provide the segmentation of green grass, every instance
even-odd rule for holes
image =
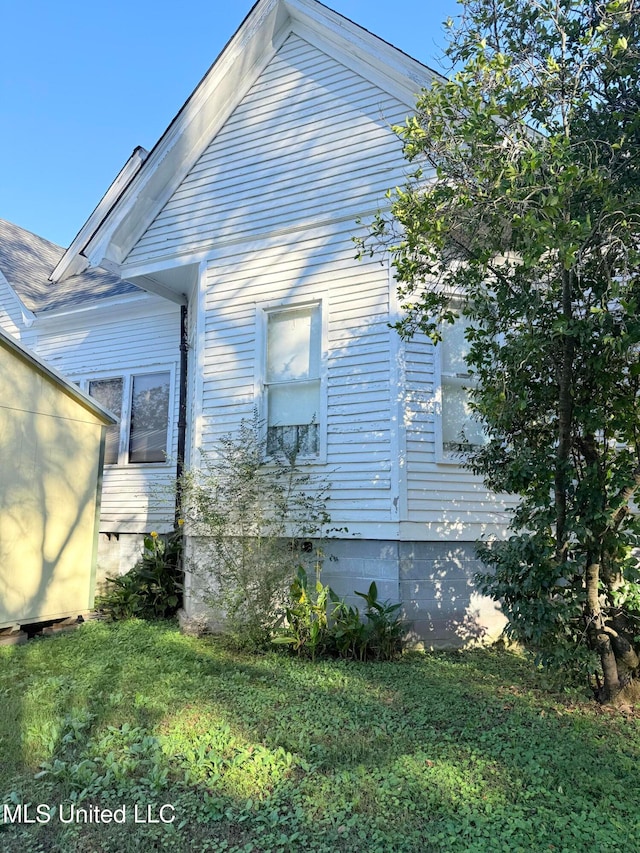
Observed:
[[[630,851],[640,846],[640,719],[597,707],[586,698],[554,693],[529,663],[510,653],[487,651],[409,656],[398,663],[361,665],[334,661],[313,663],[275,655],[252,657],[230,653],[213,640],[182,637],[172,625],[133,622],[110,625],[90,622],[69,635],[32,641],[24,647],[0,648],[0,796],[13,815],[17,804],[51,806],[50,822],[0,824],[0,849],[5,853],[128,853],[132,851],[199,851],[423,853]],[[68,819],[71,807],[126,808],[126,823],[60,823],[59,808]],[[140,816],[158,817],[163,803],[174,807],[173,823],[134,824],[133,810],[137,803]]]

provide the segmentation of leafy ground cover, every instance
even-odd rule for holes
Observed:
[[[25,646],[0,650],[0,823],[0,849],[9,853],[124,853],[155,850],[283,853],[287,851],[417,853],[550,851],[572,853],[637,849],[640,832],[640,718],[599,707],[583,696],[555,693],[542,674],[513,653],[489,651],[407,656],[397,663],[312,662],[274,654],[250,657],[227,651],[214,640],[183,637],[171,623],[130,622],[110,624],[88,623],[69,635],[32,641]],[[106,822],[109,808],[125,822]]]

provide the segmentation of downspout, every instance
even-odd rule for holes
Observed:
[[[176,529],[178,526],[178,520],[182,518],[182,500],[186,439],[187,417],[187,387],[188,353],[187,323],[188,305],[181,305],[180,324],[180,360],[179,383],[179,402],[178,425],[177,450],[176,479],[175,522]]]

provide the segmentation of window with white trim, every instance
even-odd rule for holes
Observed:
[[[170,370],[145,373],[127,374],[90,380],[87,385],[88,394],[111,411],[119,419],[117,424],[108,427],[105,450],[105,465],[165,463],[169,452],[168,446],[169,408],[171,385]]]
[[[280,450],[295,451],[302,456],[318,456],[320,452],[320,424],[322,329],[320,305],[316,304],[266,311],[266,342],[264,392],[266,411],[267,439],[267,453],[272,454]]]
[[[470,321],[461,315],[453,324],[445,324],[442,329],[442,339],[438,346],[441,356],[441,413],[442,447],[443,453],[447,455],[463,453],[486,442],[486,438],[482,425],[475,417],[469,403],[469,389],[475,385],[465,360],[469,350],[469,343],[466,338],[466,331],[470,325]]]

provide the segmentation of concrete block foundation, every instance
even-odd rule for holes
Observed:
[[[331,540],[322,545],[325,556],[321,580],[330,585],[339,596],[362,609],[363,601],[354,592],[366,592],[371,582],[375,580],[380,599],[403,603],[402,613],[411,623],[408,636],[409,644],[417,648],[456,647],[498,639],[506,622],[498,604],[478,593],[474,586],[473,576],[482,566],[475,556],[475,544],[471,542],[405,542],[378,540]],[[196,578],[186,579],[185,618],[203,620],[205,611],[197,593],[200,584]],[[190,540],[187,546],[189,559],[198,563],[198,540]],[[220,627],[219,616],[211,619],[212,627]]]

